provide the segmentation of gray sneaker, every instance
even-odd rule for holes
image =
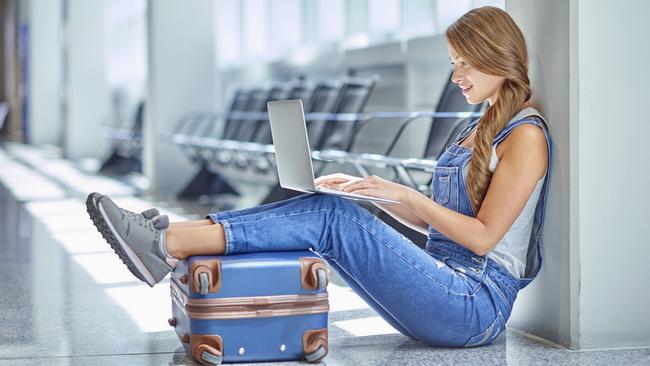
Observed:
[[[92,192],[88,197],[86,202],[87,206],[87,211],[92,209],[97,210],[97,202],[103,195],[96,192]],[[156,208],[150,208],[140,213],[143,217],[150,220],[157,216],[160,216],[160,211]],[[123,210],[130,213],[136,214],[137,213],[127,210]]]
[[[94,193],[88,196],[86,204],[91,219],[98,230],[131,272],[137,277],[152,287],[170,272],[171,266],[165,261],[165,256],[160,250],[159,244],[163,237],[163,230],[168,227],[168,220],[166,216],[157,216],[149,221],[144,215],[121,209],[108,197]]]

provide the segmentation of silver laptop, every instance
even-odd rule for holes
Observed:
[[[284,188],[309,193],[320,193],[339,196],[349,199],[370,201],[385,203],[399,204],[401,202],[386,199],[351,193],[331,189],[315,187],[313,169],[303,107],[301,100],[287,100],[285,101],[274,101],[267,104],[274,147],[280,185]]]

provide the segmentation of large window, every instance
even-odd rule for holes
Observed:
[[[328,43],[332,43],[337,42],[344,37],[345,31],[345,0],[318,0],[318,37],[319,42]]]
[[[264,59],[267,51],[270,48],[269,43],[271,40],[269,36],[269,25],[268,8],[269,2],[266,0],[244,0],[243,12],[240,16],[243,24],[243,54],[246,59],[255,60]]]
[[[345,48],[356,48],[379,43],[388,42],[441,33],[462,14],[472,8],[487,5],[504,7],[506,0],[235,0],[218,0],[216,4],[217,14],[216,19],[218,64],[222,66],[236,65],[287,57],[303,49],[331,49],[333,45]]]
[[[300,46],[303,38],[302,17],[303,2],[300,0],[270,0],[269,5],[270,23],[269,52],[268,56],[272,58],[280,57],[289,51]]]
[[[217,58],[218,62],[221,66],[228,66],[242,62],[242,31],[240,23],[241,17],[241,9],[239,0],[219,0],[215,6],[216,13],[215,20]]]
[[[369,0],[368,19],[368,33],[376,39],[384,39],[389,40],[399,33],[401,24],[401,4],[400,0]]]
[[[107,0],[103,2],[104,10],[104,32],[106,72],[107,84],[112,88],[124,88],[127,92],[138,93],[146,79],[146,0]]]
[[[410,0],[402,2],[402,7],[401,12],[402,18],[401,27],[402,35],[407,38],[433,34],[435,31],[435,8],[436,2],[431,0]]]

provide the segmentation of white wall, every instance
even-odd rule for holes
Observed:
[[[29,142],[35,144],[60,144],[61,110],[62,47],[62,0],[29,0],[29,30],[30,34],[29,53],[30,57],[29,64],[29,95],[30,99],[29,111],[30,127]]]
[[[650,133],[650,117],[643,113],[650,76],[645,70],[650,63],[646,14],[650,11],[650,3],[640,0],[615,3],[603,0],[543,1],[507,1],[506,7],[523,29],[531,48],[539,61],[536,70],[531,71],[537,101],[550,122],[554,142],[553,175],[543,238],[544,266],[539,278],[521,294],[509,325],[576,349],[588,349],[650,346],[650,291],[648,284],[647,260],[650,256],[649,198],[650,176],[648,165],[647,137]]]
[[[214,2],[207,0],[197,0],[189,2],[180,0],[157,0],[148,2],[148,91],[144,133],[144,170],[151,183],[151,193],[164,196],[177,194],[191,178],[198,167],[187,159],[176,146],[169,142],[172,129],[179,118],[189,112],[202,111],[213,111],[215,103],[215,68]]]
[[[650,133],[650,118],[645,112],[649,96],[650,74],[647,69],[650,64],[649,26],[647,16],[650,12],[650,3],[643,0],[631,0],[620,2],[597,0],[581,0],[577,3],[579,83],[578,127],[577,166],[579,178],[577,185],[579,201],[578,243],[580,247],[580,348],[650,346],[650,291],[648,261],[650,257],[649,192],[650,182],[648,140]]]
[[[103,47],[103,3],[98,0],[69,0],[68,37],[68,68],[69,72],[67,89],[68,93],[68,111],[66,125],[65,153],[67,157],[74,160],[87,157],[96,158],[103,158],[108,154],[110,144],[102,127],[107,122],[109,99],[105,76],[105,67]]]
[[[524,33],[529,49],[531,83],[533,88],[533,101],[548,121],[553,142],[551,175],[542,240],[543,265],[538,277],[527,288],[520,292],[508,325],[567,346],[571,345],[571,327],[573,319],[571,312],[571,270],[575,261],[570,238],[571,226],[573,222],[570,209],[571,197],[571,170],[573,166],[570,151],[572,143],[570,112],[572,107],[570,100],[571,75],[570,70],[570,3],[564,0],[507,0],[506,9],[516,21]],[[548,26],[551,18],[554,25]]]

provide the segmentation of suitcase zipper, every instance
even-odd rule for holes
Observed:
[[[325,313],[329,312],[328,292],[311,295],[286,295],[207,299],[188,299],[186,294],[172,280],[171,285],[171,296],[178,306],[185,311],[190,318],[199,319],[233,319],[267,317],[299,315]]]

